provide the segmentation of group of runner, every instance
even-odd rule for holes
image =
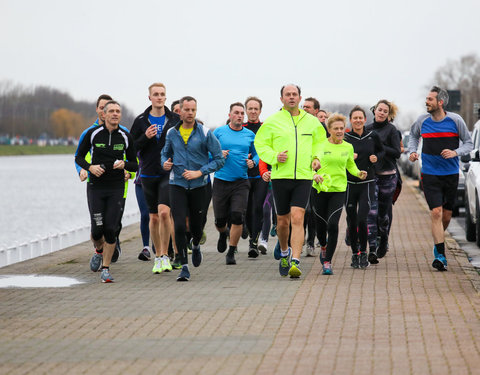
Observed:
[[[206,215],[211,200],[218,234],[217,251],[225,254],[226,265],[236,265],[237,247],[241,237],[249,239],[248,258],[255,258],[267,252],[268,234],[277,235],[278,239],[273,253],[279,264],[280,276],[301,277],[300,257],[304,244],[307,256],[315,256],[315,236],[320,247],[319,255],[324,275],[333,275],[332,261],[338,242],[339,219],[344,205],[347,213],[347,233],[352,252],[351,267],[364,269],[386,255],[389,248],[388,239],[392,221],[392,204],[399,185],[399,175],[396,162],[401,152],[401,135],[392,122],[396,114],[396,107],[391,101],[381,100],[373,107],[374,122],[366,126],[366,111],[359,106],[352,108],[348,117],[352,128],[347,130],[347,118],[339,113],[328,114],[314,97],[306,98],[301,109],[301,88],[293,84],[284,85],[280,91],[281,109],[261,123],[262,100],[253,96],[230,105],[227,124],[212,131],[196,118],[197,100],[188,95],[173,103],[170,110],[166,105],[166,87],[161,83],[154,83],[148,88],[151,105],[135,119],[130,131],[120,126],[121,106],[107,95],[100,96],[97,102],[98,120],[81,135],[75,159],[81,181],[88,179],[87,192],[95,251],[89,264],[92,271],[101,271],[101,282],[114,282],[109,266],[121,252],[118,239],[128,179],[135,178],[136,195],[140,210],[143,247],[138,258],[147,262],[154,255],[153,274],[180,269],[177,281],[188,281],[190,277],[188,251],[194,268],[200,266],[203,259],[201,247],[205,240]],[[424,137],[423,155],[425,193],[432,213],[432,231],[434,238],[434,269],[447,270],[443,237],[453,207],[452,190],[456,189],[454,168],[458,179],[458,156],[469,152],[472,145],[464,122],[459,116],[443,110],[449,100],[445,90],[434,87],[427,97],[427,114],[413,124],[409,147],[411,161],[417,160],[418,137]],[[442,164],[440,177],[435,163]],[[276,224],[270,231],[271,220]]]

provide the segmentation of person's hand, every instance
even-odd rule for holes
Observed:
[[[81,169],[79,175],[80,180],[81,182],[85,181],[88,177],[88,173],[85,169]]]
[[[99,165],[90,165],[89,170],[91,173],[97,177],[99,177],[106,171]]]
[[[353,156],[354,156],[354,160],[356,160],[358,156],[358,153],[354,153]]]
[[[131,176],[130,172],[129,172],[125,170],[124,171],[124,180],[127,181],[131,178]]]
[[[192,180],[200,177],[203,175],[201,171],[197,170],[198,171],[184,170],[184,173],[181,175],[187,180]]]
[[[164,170],[167,171],[171,170],[171,169],[173,165],[173,163],[170,157],[168,160],[164,162],[163,167]]]
[[[410,154],[409,159],[412,162],[414,162],[418,160],[418,158],[419,158],[417,153],[415,152],[414,152]]]
[[[319,160],[318,159],[314,159],[312,162],[312,170],[317,171],[321,168],[321,165]]]
[[[222,154],[224,158],[228,158],[227,157],[229,153],[229,150],[222,150]]]
[[[280,152],[277,156],[277,161],[280,163],[284,163],[287,159],[288,157],[287,152],[288,154],[288,150],[284,150],[286,151]]]
[[[148,127],[145,133],[146,137],[149,139],[153,138],[157,133],[157,126],[155,125],[150,125],[152,126]]]
[[[254,168],[255,165],[253,160],[251,159],[246,159],[246,163],[248,168],[250,169]]]
[[[124,169],[125,167],[125,162],[122,160],[116,160],[114,164],[113,165],[113,169]]]
[[[443,151],[442,149],[441,156],[445,159],[447,159],[457,157],[458,155],[456,151],[448,149],[444,149]]]
[[[363,170],[361,170],[360,172],[359,170],[358,177],[359,178],[362,180],[365,180],[367,176],[367,172]]]
[[[369,156],[369,159],[371,163],[376,163],[378,160],[377,156],[373,154]]]
[[[322,176],[317,174],[316,175],[315,173],[313,178],[316,183],[321,184],[323,181],[324,180]]]
[[[268,172],[263,173],[262,178],[265,182],[269,182],[271,179],[271,171],[266,171]]]

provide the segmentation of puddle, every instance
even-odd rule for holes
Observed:
[[[43,275],[2,275],[0,278],[0,288],[8,288],[12,287],[23,288],[55,288],[68,287],[79,284],[84,283],[76,279],[68,277],[47,276]]]

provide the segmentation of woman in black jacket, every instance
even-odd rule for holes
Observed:
[[[361,180],[347,172],[347,183],[346,199],[345,203],[347,216],[348,231],[352,252],[352,261],[351,266],[354,268],[366,268],[369,264],[366,251],[368,238],[367,217],[373,202],[375,201],[375,164],[384,157],[384,151],[382,143],[378,135],[373,131],[365,131],[366,116],[365,112],[360,106],[355,106],[350,112],[349,117],[352,129],[351,131],[345,134],[345,141],[351,143],[354,149],[354,157],[356,165],[360,169],[368,172],[366,180]]]
[[[375,167],[378,198],[378,212],[375,220],[375,210],[371,210],[369,214],[370,218],[369,222],[376,222],[378,233],[377,247],[370,245],[370,253],[368,259],[370,263],[374,264],[378,263],[377,258],[383,258],[388,250],[388,241],[390,225],[389,211],[391,210],[393,196],[397,185],[397,180],[396,161],[400,156],[401,152],[400,145],[400,137],[397,129],[390,121],[395,117],[397,108],[395,104],[383,99],[378,102],[373,108],[374,118],[374,122],[365,127],[366,131],[373,131],[377,133],[383,145],[385,153],[383,158],[376,163]]]

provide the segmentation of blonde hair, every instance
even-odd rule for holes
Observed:
[[[154,87],[163,87],[166,91],[166,88],[164,84],[159,82],[158,82],[151,84],[148,89],[150,95],[151,91],[151,89]]]
[[[347,118],[343,115],[339,113],[334,113],[330,115],[327,120],[327,127],[330,128],[333,123],[339,121],[343,122],[345,127],[347,123]]]
[[[387,105],[389,109],[388,120],[390,122],[394,120],[396,116],[398,111],[398,107],[396,104],[385,99],[382,99],[381,101],[380,99],[374,107],[374,111],[375,111],[379,104],[383,104]]]

